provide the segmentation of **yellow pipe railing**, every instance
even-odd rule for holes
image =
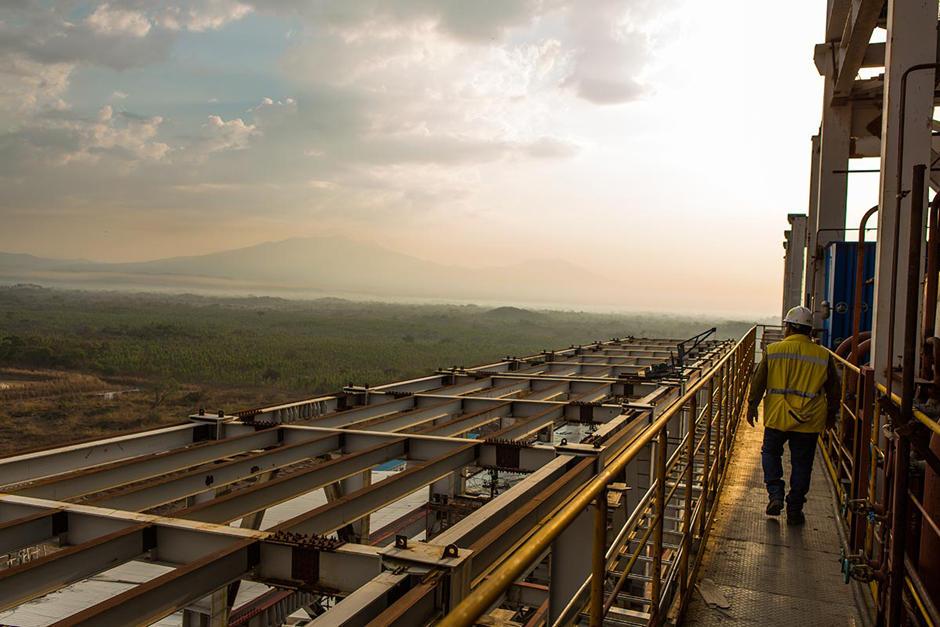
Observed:
[[[878,402],[879,398],[887,400],[896,407],[901,407],[901,398],[895,393],[889,394],[884,384],[871,380],[866,392],[862,383],[862,369],[830,351],[837,364],[843,371],[843,386],[840,402],[840,411],[850,416],[857,429],[864,424],[863,415],[869,416],[871,432],[856,432],[854,438],[864,438],[862,447],[856,447],[857,454],[866,455],[870,474],[876,467],[876,457],[884,457],[884,453],[871,433],[879,431],[881,410]],[[829,453],[828,446],[823,446],[822,451],[828,472],[839,494],[839,501],[844,505],[853,496],[841,486],[839,469]],[[905,587],[914,607],[926,625],[934,626],[930,613],[909,576],[904,575]],[[912,411],[913,418],[926,427],[934,434],[940,434],[940,423],[915,407]],[[822,435],[837,452],[841,452],[840,433],[830,429]],[[874,549],[873,545],[877,535],[870,529],[865,531],[864,554],[869,555]],[[846,372],[854,373],[857,386],[854,397],[847,395]],[[857,476],[858,481],[869,485],[867,496],[869,500],[875,498],[871,488],[874,476]],[[869,586],[874,602],[878,602],[878,581],[872,581]],[[925,523],[936,529],[936,524],[924,509],[919,508]],[[852,457],[850,461],[854,465],[863,461]],[[913,503],[919,506],[918,500],[911,495]],[[849,489],[854,492],[854,482]],[[853,512],[850,517],[859,516]],[[850,404],[854,404],[854,412]],[[849,477],[854,481],[857,477]]]
[[[541,528],[511,554],[455,608],[438,623],[445,627],[469,627],[495,604],[516,579],[523,575],[527,568],[543,555],[566,528],[593,503],[633,460],[656,438],[662,435],[667,425],[719,372],[727,374],[730,386],[726,411],[735,412],[728,417],[726,431],[740,415],[753,360],[756,331],[755,326],[727,353],[701,377],[694,382],[680,398],[666,408],[661,415],[606,466]],[[654,594],[652,609],[656,611],[661,600]],[[602,617],[592,615],[591,624],[598,624]],[[592,550],[604,552],[604,546],[595,546]],[[726,372],[728,364],[739,371]],[[662,528],[663,518],[659,515],[658,528]],[[653,582],[657,581],[661,573],[654,573]],[[660,484],[663,489],[662,477],[656,477]],[[597,596],[592,605],[596,612]],[[750,358],[752,364],[746,364],[746,357]],[[663,499],[657,504],[662,507]]]

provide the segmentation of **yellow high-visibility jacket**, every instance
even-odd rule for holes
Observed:
[[[813,342],[807,335],[793,334],[781,341],[768,345],[764,359],[755,375],[750,398],[752,404],[759,401],[762,394],[766,393],[764,400],[764,426],[778,430],[816,433],[824,431],[830,403],[837,403],[838,385],[838,376],[825,348]]]

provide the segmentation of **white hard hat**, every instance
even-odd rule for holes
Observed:
[[[813,316],[812,312],[809,308],[802,306],[795,306],[789,310],[783,320],[782,322],[809,327],[813,327]]]

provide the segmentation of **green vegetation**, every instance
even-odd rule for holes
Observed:
[[[0,289],[0,453],[182,420],[200,406],[236,410],[336,391],[349,382],[376,384],[427,374],[435,368],[486,363],[509,355],[522,356],[543,350],[617,336],[688,337],[710,326],[719,327],[719,337],[740,337],[751,323],[644,314],[613,315],[470,306],[363,303],[331,299],[296,301],[273,298],[211,298],[198,296],[66,291],[20,286]],[[46,382],[3,389],[3,379],[14,379],[27,373]],[[103,392],[125,390],[116,396]]]
[[[238,298],[220,299],[189,296],[62,291],[32,288],[0,288],[0,362],[7,366],[76,370],[100,375],[168,379],[194,384],[270,386],[303,393],[333,391],[351,381],[374,384],[422,374],[436,367],[479,364],[509,354],[518,355],[616,336],[687,337],[714,323],[724,337],[738,337],[749,324],[652,315],[610,315],[567,312],[535,312],[509,307],[487,309],[475,306],[444,306],[360,303],[332,299],[293,301],[271,298]]]

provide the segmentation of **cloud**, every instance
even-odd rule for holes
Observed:
[[[577,154],[579,148],[575,143],[548,136],[543,136],[523,146],[523,151],[529,156],[539,158],[563,158],[572,157]]]
[[[110,35],[114,34],[138,37],[144,37],[150,32],[152,25],[151,21],[140,12],[112,7],[106,3],[100,5],[84,20],[94,31]]]
[[[187,30],[195,32],[203,32],[209,30],[217,30],[234,21],[240,20],[252,12],[252,7],[247,4],[233,0],[194,0],[186,3],[147,3],[154,11],[158,23],[165,28],[172,30]]]
[[[643,30],[647,17],[643,1],[627,2],[620,0],[594,0],[590,11],[577,10],[573,7],[568,10],[569,44],[573,50],[573,69],[563,84],[574,89],[578,96],[593,103],[603,105],[618,104],[635,100],[642,96],[644,88],[637,79],[644,69],[650,57],[650,47],[647,36]]]
[[[86,204],[117,209],[268,212],[273,205],[284,211],[331,212],[340,208],[351,216],[425,215],[463,203],[466,211],[486,169],[535,167],[571,159],[592,144],[563,122],[573,109],[631,101],[644,95],[643,73],[650,55],[651,0],[474,0],[192,0],[112,0],[108,2],[30,3],[15,10],[0,8],[0,118],[8,123],[0,137],[0,164],[20,178],[5,187],[1,205],[54,207],[81,198]],[[280,26],[293,34],[270,45],[281,56],[272,66],[260,49],[258,67],[246,67],[220,53],[212,67],[192,67],[188,56],[173,54],[177,43],[196,42],[241,20]],[[147,98],[147,78],[176,68],[207,82],[208,94],[182,79],[171,100],[188,104],[162,110],[168,100]],[[153,103],[145,116],[119,110],[127,102]],[[74,105],[69,96],[72,83],[77,85]],[[215,43],[232,32],[211,35]],[[89,87],[101,88],[97,100]]]
[[[260,133],[254,124],[246,124],[242,118],[235,118],[227,121],[218,115],[210,115],[204,127],[208,132],[207,137],[197,145],[197,152],[206,155],[216,152],[231,150],[242,150],[248,147],[249,140]]]
[[[253,0],[256,10],[299,16],[310,23],[345,29],[358,27],[364,24],[421,24],[431,27],[448,36],[463,41],[477,43],[490,43],[502,37],[508,29],[529,23],[540,13],[559,3],[551,0],[475,0],[471,3],[464,0],[358,0],[354,2],[342,0]]]
[[[96,163],[105,158],[120,162],[126,166],[148,161],[159,161],[166,157],[171,147],[157,138],[163,119],[159,116],[142,118],[114,111],[110,104],[101,108],[93,119],[76,117],[66,112],[34,119],[33,123],[3,137],[2,141],[8,150],[16,150],[27,166],[39,167],[43,164],[61,166],[76,162]]]
[[[75,65],[67,63],[42,64],[18,54],[0,55],[0,110],[20,115],[27,115],[34,111],[45,109],[62,109],[68,107],[63,97],[69,86],[69,80]]]

